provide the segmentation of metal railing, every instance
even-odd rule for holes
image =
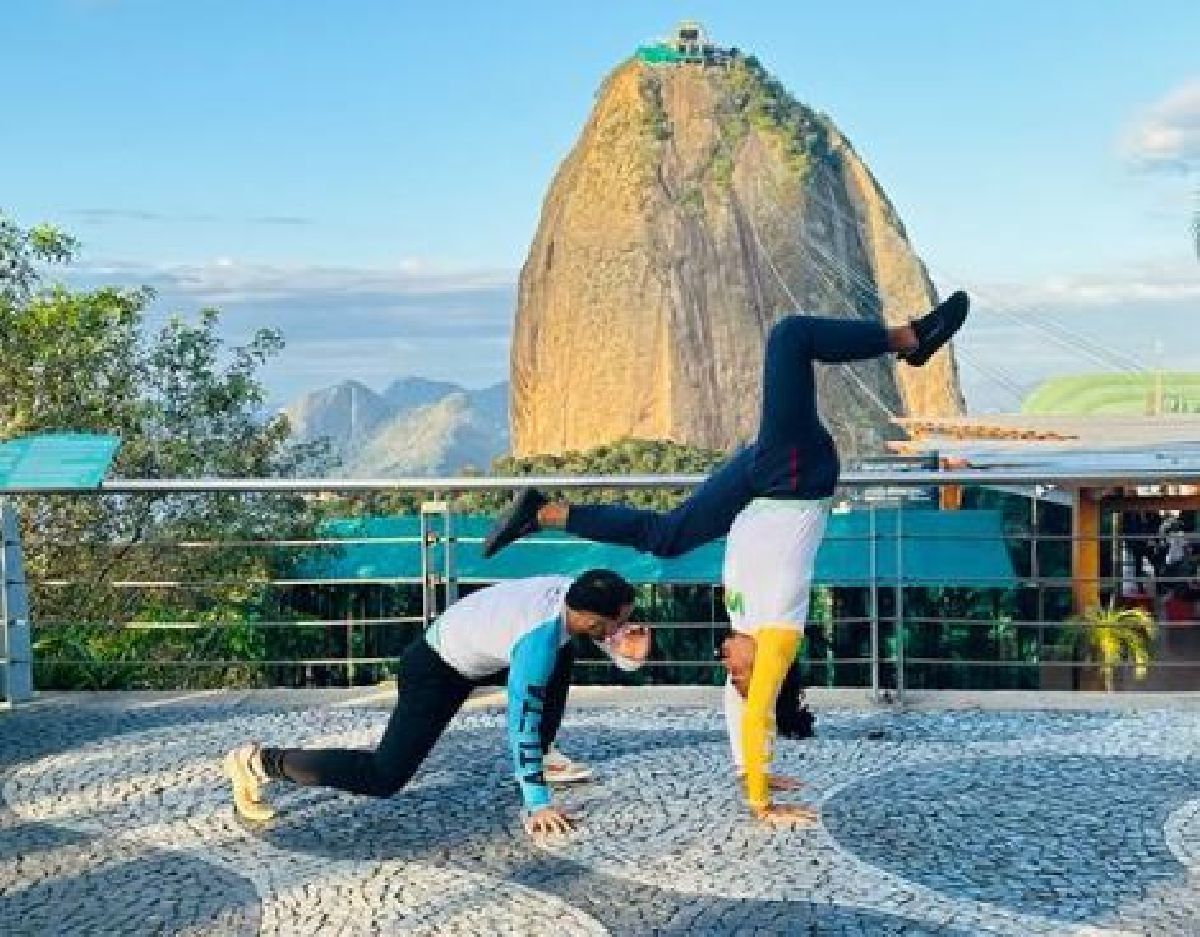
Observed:
[[[8,496],[62,494],[82,497],[106,494],[174,494],[223,492],[307,494],[346,492],[432,492],[509,491],[528,485],[557,490],[584,489],[653,490],[695,487],[708,477],[700,473],[663,474],[518,476],[436,476],[408,478],[269,478],[111,479],[92,489],[14,486],[5,490]],[[965,469],[894,471],[851,471],[841,474],[838,485],[846,489],[893,487],[942,487],[947,485],[1030,486],[1064,489],[1179,485],[1200,486],[1200,470],[1188,461],[1171,456],[1168,451],[1160,456],[1161,463],[1152,470],[1109,468],[1086,472],[1073,472],[1050,469]]]
[[[689,489],[705,476],[665,475],[385,479],[259,479],[115,480],[92,491],[17,490],[8,492],[5,521],[0,698],[23,699],[35,669],[47,679],[68,670],[142,672],[214,673],[216,681],[343,682],[378,679],[398,657],[399,647],[459,594],[485,579],[463,579],[456,566],[456,550],[473,540],[456,527],[455,494],[507,491],[527,484],[558,491]],[[1153,535],[1128,535],[1115,524],[1081,536],[1061,514],[1063,507],[1045,500],[1047,494],[1155,487],[1200,486],[1200,471],[1165,459],[1153,474],[1107,469],[1084,474],[1032,470],[879,471],[846,472],[841,490],[868,515],[868,571],[861,581],[831,587],[825,617],[811,614],[806,667],[810,681],[868,686],[876,697],[947,681],[937,671],[977,675],[977,681],[1063,686],[1095,678],[1097,666],[1063,651],[1065,636],[1094,626],[1069,620],[1081,588],[1118,601],[1131,582],[1120,552]],[[391,493],[421,494],[425,499],[416,537],[267,537],[74,544],[90,551],[150,551],[163,558],[159,575],[82,577],[74,574],[23,571],[15,512],[41,498],[147,497],[377,495]],[[904,522],[912,507],[896,491],[949,487],[1010,499],[1004,539],[1016,578],[948,589],[907,579],[904,547],[914,541]],[[715,583],[661,583],[648,590],[650,624],[658,633],[659,655],[648,664],[646,680],[667,672],[713,682],[717,665],[704,651],[727,626]],[[422,556],[419,574],[331,577],[300,574],[281,557],[293,551],[387,543],[417,545]],[[90,628],[102,633],[210,637],[235,630],[257,636],[253,655],[229,653],[230,643],[213,639],[217,654],[191,657],[158,653],[139,659],[136,647],[114,661],[79,657],[86,644],[58,639]],[[1200,634],[1194,617],[1160,624],[1153,653],[1155,671],[1189,680],[1200,673],[1200,656],[1172,652]],[[183,578],[194,565],[167,562],[166,556],[229,550],[269,555],[255,576]],[[128,597],[120,606],[137,610],[127,617],[86,620],[53,615],[63,590],[89,590]],[[1145,589],[1156,617],[1161,617],[1162,590],[1189,588],[1189,576],[1141,576],[1131,580]],[[210,598],[223,592],[255,590],[261,604],[251,617]],[[1071,556],[1085,540],[1100,555],[1097,571],[1089,577],[1071,569]],[[659,621],[665,604],[694,611],[706,603],[694,590],[707,589],[708,614]],[[30,661],[28,594],[32,594],[37,661]],[[883,534],[875,523],[881,510],[897,511],[892,531]],[[301,653],[281,653],[291,636],[315,631],[322,641],[292,640]],[[1119,683],[1130,681],[1131,663],[1103,671]],[[944,656],[947,631],[960,634],[953,656]],[[608,666],[600,656],[580,662],[588,669]],[[669,591],[687,588],[690,600],[682,603]],[[175,615],[167,597],[185,598]],[[671,649],[683,645],[691,656],[675,656]],[[884,551],[895,551],[887,574]],[[306,595],[302,615],[294,595]],[[26,545],[31,562],[40,546]],[[978,651],[990,641],[993,654]]]
[[[0,706],[28,700],[32,694],[32,660],[27,592],[17,518],[12,506],[0,499]]]

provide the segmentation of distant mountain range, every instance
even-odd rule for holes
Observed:
[[[508,452],[508,384],[501,383],[480,389],[467,389],[453,383],[410,377],[395,380],[381,394],[356,381],[347,381],[304,395],[283,408],[299,441],[328,438],[341,464],[329,473],[344,477],[391,477],[454,474],[469,466],[486,471],[494,458]]]

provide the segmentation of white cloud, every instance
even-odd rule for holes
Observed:
[[[516,302],[515,273],[502,270],[451,270],[420,259],[398,259],[391,267],[363,268],[247,264],[230,257],[200,263],[160,265],[115,261],[75,269],[81,283],[148,284],[160,291],[152,319],[174,312],[192,313],[206,303],[222,309],[222,331],[230,341],[242,341],[258,327],[277,327],[284,333],[287,348],[263,370],[274,401],[283,403],[306,391],[354,378],[376,387],[410,374],[480,386],[507,378],[508,350]],[[1088,337],[1091,344],[1123,359],[1159,362],[1158,342],[1166,348],[1162,366],[1179,369],[1200,368],[1200,332],[1193,323],[1200,296],[1200,265],[1182,259],[1177,263],[1148,263],[1021,283],[967,284],[979,312],[961,338],[963,381],[973,407],[1011,409],[1015,402],[987,376],[1001,371],[1020,387],[1030,387],[1050,374],[1103,369],[1104,363],[1063,337],[1063,328]],[[977,369],[976,362],[989,366],[987,374]]]
[[[463,270],[444,269],[421,259],[405,258],[392,267],[348,267],[309,265],[279,265],[244,263],[225,256],[204,262],[150,265],[120,260],[97,261],[81,265],[72,270],[76,279],[91,281],[117,278],[127,283],[143,283],[165,293],[213,303],[310,302],[334,299],[344,302],[349,298],[383,300],[390,298],[458,294],[502,289],[511,290],[515,284],[515,274],[508,270],[483,269]]]
[[[1175,264],[1132,264],[1126,267],[1091,273],[1057,276],[1034,282],[985,286],[978,291],[983,306],[992,305],[1013,307],[1052,306],[1095,306],[1128,303],[1180,302],[1200,300],[1200,265],[1186,262]]]
[[[66,214],[88,225],[95,226],[117,223],[181,224],[200,224],[223,223],[291,227],[313,225],[314,219],[295,215],[260,215],[241,218],[223,217],[207,213],[162,211],[132,208],[104,207],[88,207],[67,209]]]
[[[191,314],[206,304],[222,310],[221,331],[230,342],[243,342],[259,327],[279,328],[287,341],[285,351],[263,371],[275,400],[290,400],[301,392],[352,378],[379,386],[406,375],[445,378],[474,387],[502,380],[507,376],[509,339],[516,302],[515,273],[505,270],[454,270],[422,259],[400,258],[392,266],[371,268],[250,264],[223,256],[206,262],[152,265],[124,260],[95,261],[70,268],[71,279],[79,286],[146,284],[159,294],[149,318],[152,326],[171,313]]]
[[[1179,371],[1200,371],[1200,331],[1195,324],[1200,288],[1200,266],[1180,264],[1143,265],[1085,275],[1053,277],[1040,282],[976,285],[966,285],[973,297],[975,313],[956,339],[961,381],[970,412],[1011,411],[1017,404],[1012,387],[1023,393],[1049,377],[1153,367]]]
[[[1134,167],[1144,171],[1200,171],[1200,76],[1187,81],[1150,107],[1126,134],[1123,143],[1124,153]]]

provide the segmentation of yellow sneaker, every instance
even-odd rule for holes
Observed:
[[[224,763],[225,771],[231,782],[234,806],[238,815],[243,819],[255,822],[270,821],[275,815],[275,811],[265,800],[263,790],[268,780],[261,772],[258,758],[260,747],[258,743],[246,742],[227,753]]]

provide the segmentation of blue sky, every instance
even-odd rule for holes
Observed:
[[[282,327],[293,346],[271,375],[280,396],[354,376],[375,384],[413,371],[478,384],[505,377],[513,282],[531,238],[548,181],[580,131],[602,77],[637,45],[686,16],[702,20],[715,40],[755,53],[798,98],[829,113],[863,154],[897,206],[919,251],[941,281],[974,284],[1024,303],[1060,309],[1137,301],[1182,315],[1200,303],[1199,267],[1189,252],[1187,221],[1200,165],[1200,4],[1193,2],[862,2],[850,5],[804,2],[418,3],[303,0],[7,0],[0,44],[0,81],[7,92],[0,141],[0,206],[21,221],[52,220],[77,233],[87,246],[81,277],[144,280],[161,286],[165,304],[187,309],[209,301],[227,307],[232,335],[261,323]],[[1200,368],[1200,347],[1169,363]]]

